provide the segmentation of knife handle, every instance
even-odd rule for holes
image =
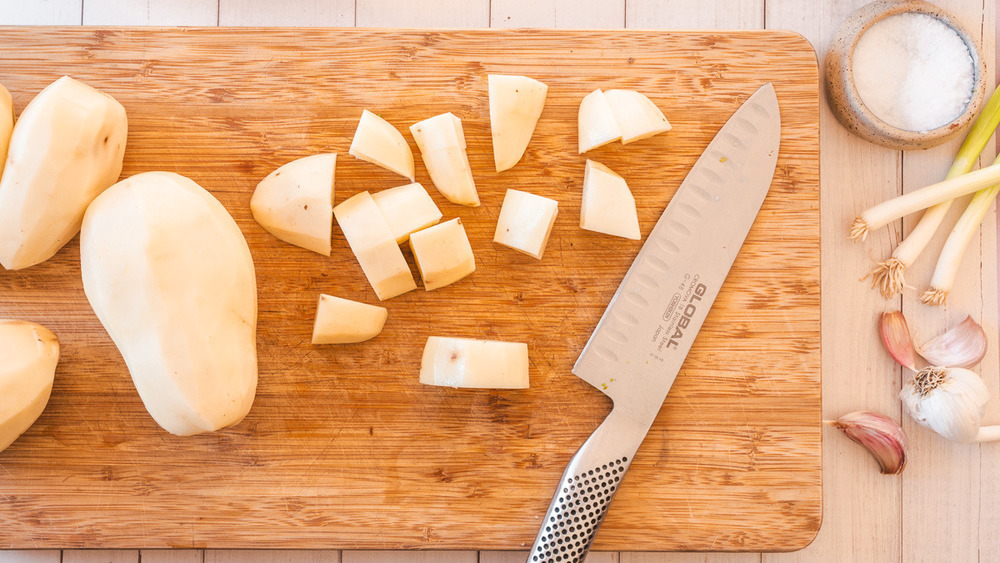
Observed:
[[[609,415],[575,454],[564,472],[528,557],[527,563],[574,563],[583,561],[607,512],[609,506],[633,457],[649,428],[648,424],[639,423],[626,416],[623,409],[613,408]]]

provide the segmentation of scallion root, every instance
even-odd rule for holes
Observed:
[[[892,257],[887,260],[878,264],[865,278],[872,276],[872,288],[878,290],[885,298],[889,298],[901,292],[905,286],[904,272],[906,268],[906,264],[897,258]]]
[[[935,289],[928,289],[920,297],[921,302],[925,304],[939,306],[945,304],[949,293],[949,290]]]
[[[864,241],[869,233],[869,227],[867,222],[862,217],[858,216],[854,221],[851,230],[849,238],[853,241],[859,240]]]

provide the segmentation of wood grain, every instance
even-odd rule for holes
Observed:
[[[255,257],[260,295],[259,345],[261,378],[254,410],[241,425],[215,434],[180,439],[163,433],[144,412],[118,353],[94,317],[81,291],[75,241],[44,265],[20,272],[0,272],[0,315],[38,320],[58,333],[65,349],[52,400],[39,422],[0,457],[8,501],[0,509],[0,546],[522,549],[531,540],[566,461],[608,411],[607,399],[570,374],[570,368],[639,245],[583,231],[576,226],[584,157],[575,154],[575,110],[584,93],[610,85],[642,89],[664,109],[675,130],[638,144],[602,148],[590,155],[626,176],[637,198],[642,231],[647,234],[673,191],[722,123],[765,79],[775,82],[784,121],[781,154],[772,191],[684,369],[615,500],[594,548],[601,550],[749,550],[798,548],[812,540],[820,521],[820,344],[817,68],[810,46],[789,32],[671,32],[259,30],[52,29],[0,29],[0,39],[20,45],[0,66],[0,80],[12,90],[18,110],[45,84],[71,67],[75,76],[119,98],[130,114],[130,135],[124,175],[157,168],[185,173],[215,193],[241,225]],[[462,216],[476,252],[478,270],[466,281],[432,293],[413,292],[387,302],[391,315],[384,334],[364,346],[312,347],[308,343],[316,294],[322,291],[367,301],[375,299],[338,230],[330,259],[275,241],[251,220],[247,204],[255,182],[280,164],[316,151],[339,150],[337,199],[406,182],[345,154],[358,117],[366,106],[400,127],[448,110],[462,117],[483,206],[472,210],[437,201],[447,216]],[[455,391],[421,387],[415,377],[423,341],[432,333],[527,341],[532,359],[532,389],[523,392]],[[548,82],[551,92],[532,144],[520,166],[502,175],[493,174],[485,86],[488,72],[522,72]],[[561,212],[542,263],[490,243],[503,190],[513,186],[560,200]],[[422,166],[417,179],[431,185]]]
[[[218,25],[219,0],[136,0],[125,3],[114,0],[87,0],[83,5],[83,25],[93,25],[98,22],[105,25]]]
[[[82,23],[82,0],[39,0],[31,2],[0,2],[0,22],[4,25],[76,25]]]
[[[58,550],[0,550],[0,563],[61,563],[61,552]]]
[[[580,3],[575,0],[490,0],[490,27],[499,28],[536,27],[547,27],[569,29],[599,29],[624,27],[625,4],[624,0],[604,0],[586,9],[581,9]]]
[[[897,195],[901,187],[901,152],[880,148],[849,133],[834,117],[823,96],[821,118],[823,141],[821,168],[823,287],[823,338],[825,353],[823,360],[823,418],[831,420],[853,411],[864,410],[884,413],[900,423],[899,368],[883,350],[875,323],[878,313],[898,306],[898,298],[889,304],[866,284],[858,281],[873,266],[873,259],[888,255],[899,236],[886,228],[862,247],[848,241],[843,231],[861,209]],[[880,475],[869,453],[836,431],[828,428],[824,436],[824,522],[815,542],[797,553],[762,555],[766,563],[834,561],[900,561],[900,497],[903,478]],[[840,22],[868,0],[827,2],[818,6],[791,0],[768,0],[767,23],[778,28],[795,28],[811,41],[819,53],[824,53]],[[802,21],[812,22],[804,28]]]
[[[236,549],[232,550],[204,550],[204,563],[341,563],[339,552],[328,550],[265,550]]]
[[[990,538],[993,534],[984,535],[981,528],[984,516],[995,512],[995,505],[983,504],[984,499],[997,498],[990,493],[990,484],[994,481],[999,448],[994,444],[960,444],[949,442],[907,418],[903,426],[910,438],[911,448],[921,453],[913,456],[904,478],[901,497],[903,550],[901,556],[904,561],[929,561],[943,554],[956,561],[986,560],[997,556],[983,557],[979,538]],[[961,270],[946,307],[929,307],[918,302],[919,293],[926,289],[946,237],[968,203],[968,197],[956,202],[935,238],[912,268],[914,290],[903,294],[902,309],[917,334],[915,338],[922,343],[971,315],[984,326],[990,337],[989,354],[975,370],[981,374],[991,393],[991,399],[985,406],[987,421],[1000,419],[1000,379],[996,341],[998,320],[996,279],[988,274],[997,255],[995,205],[965,253]],[[903,191],[908,192],[943,179],[960,145],[960,139],[930,150],[905,154],[903,160]],[[988,17],[979,1],[970,0],[943,0],[939,4],[969,28],[988,54],[995,39],[995,30],[980,23]],[[992,163],[996,148],[988,146],[979,161],[980,166]],[[904,233],[912,228],[918,217],[903,220]],[[996,84],[996,68],[990,68],[987,84]],[[942,520],[950,525],[941,529],[934,524]]]
[[[354,25],[355,15],[355,0],[286,0],[279,2],[268,0],[218,0],[219,24],[223,26],[324,26],[338,27]]]
[[[205,563],[206,559],[205,554],[203,550],[189,549],[153,549],[149,550],[140,550],[140,563]],[[332,559],[326,559],[336,562],[336,554],[332,554]]]
[[[89,549],[87,550],[64,550],[61,559],[62,563],[139,563],[139,550],[131,550]]]

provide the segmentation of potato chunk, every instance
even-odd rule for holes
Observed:
[[[271,173],[258,184],[251,198],[250,205],[253,217],[264,228],[280,240],[327,256],[331,255],[332,211],[333,206],[336,153],[307,156],[287,163]]]
[[[403,135],[387,121],[366,109],[362,114],[348,153],[359,159],[376,165],[406,177],[412,182],[416,179],[413,154]]]
[[[630,239],[637,240],[641,238],[636,207],[634,198],[625,180],[607,167],[595,161],[587,160],[586,164],[582,199],[580,227],[585,229]]]
[[[362,342],[375,337],[382,331],[387,318],[388,312],[386,308],[323,294],[319,298],[312,338],[312,344],[341,344]]]
[[[419,380],[422,384],[460,388],[524,389],[529,387],[529,372],[528,349],[526,344],[461,338],[451,338],[430,336],[423,351]]]
[[[488,84],[491,133],[496,171],[500,172],[512,168],[522,157],[529,143],[544,106],[547,93],[547,85],[537,80],[524,76],[488,75]]]
[[[419,148],[423,160],[434,185],[442,195],[452,203],[469,206],[479,206],[480,202],[469,163],[461,120],[451,113],[445,113],[414,124],[409,128]]]
[[[503,202],[495,231],[494,242],[521,252],[538,259],[542,257],[558,212],[558,201],[518,190],[508,189]]]
[[[387,189],[372,194],[372,197],[386,221],[395,238],[397,244],[402,244],[408,241],[411,233],[438,223],[442,217],[442,213],[421,184],[416,183]]]
[[[426,290],[434,290],[454,283],[475,271],[475,260],[469,240],[460,219],[457,218],[411,234],[409,242]]]
[[[417,288],[405,258],[402,253],[391,230],[369,192],[361,192],[334,207],[334,215],[365,275],[380,300],[386,300]]]

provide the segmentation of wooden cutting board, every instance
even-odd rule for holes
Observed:
[[[821,522],[821,482],[818,73],[814,51],[798,34],[770,31],[731,32],[483,30],[0,28],[0,81],[12,91],[17,112],[50,81],[67,73],[116,97],[127,108],[130,130],[123,177],[152,169],[184,173],[215,194],[235,217],[253,250],[259,290],[259,387],[254,407],[242,424],[216,433],[179,438],[162,431],[145,412],[119,353],[95,318],[82,291],[76,239],[46,263],[21,271],[0,271],[0,316],[38,321],[60,336],[62,355],[50,403],[36,424],[0,456],[0,548],[73,547],[171,547],[521,549],[530,546],[566,462],[610,410],[609,400],[569,371],[641,243],[578,229],[584,160],[591,157],[624,175],[635,195],[645,236],[694,162],[728,116],[765,81],[775,83],[784,130],[775,178],[761,213],[655,424],[639,451],[594,545],[601,550],[792,550],[810,543]],[[346,154],[363,108],[371,109],[404,131],[414,122],[449,110],[462,118],[482,207],[468,208],[447,203],[434,189],[418,157],[417,179],[430,189],[446,218],[462,217],[476,254],[477,272],[455,285],[432,292],[414,291],[387,302],[389,323],[377,339],[360,345],[312,346],[309,338],[319,292],[370,302],[377,301],[338,228],[330,259],[277,241],[252,220],[247,203],[257,182],[282,163],[317,152],[339,152],[335,200],[407,183],[405,179]],[[456,390],[422,386],[416,381],[422,348],[429,334],[527,342],[532,388],[518,391]],[[582,156],[576,152],[576,115],[581,97],[597,88],[638,88],[663,109],[674,130],[627,146],[613,144]],[[489,73],[526,74],[550,85],[546,106],[526,155],[516,168],[498,175],[493,169],[487,90]],[[495,221],[507,187],[558,199],[560,212],[542,262],[492,244]]]

